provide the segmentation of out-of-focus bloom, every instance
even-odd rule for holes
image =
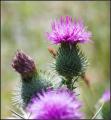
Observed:
[[[27,55],[21,51],[17,51],[16,55],[15,56],[12,61],[12,66],[16,71],[22,75],[29,74],[35,72],[36,70],[35,64],[31,57]]]
[[[49,120],[53,120],[68,119],[66,120],[75,119],[81,119],[83,116],[81,112],[80,111],[81,106],[81,102],[77,100],[75,94],[70,91],[66,89],[62,89],[64,88],[57,90],[48,90],[47,92],[43,92],[43,94],[38,94],[37,96],[39,97],[33,97],[27,108],[27,111],[31,113],[31,117],[29,118],[33,119],[37,119],[44,120],[46,119]]]
[[[73,43],[86,43],[90,41],[91,33],[92,32],[87,31],[87,29],[84,25],[82,21],[83,20],[75,21],[77,20],[72,21],[72,18],[68,16],[66,16],[65,20],[62,16],[60,20],[61,21],[54,21],[52,24],[52,31],[51,33],[47,33],[48,39],[54,43],[56,44],[64,42]]]
[[[100,101],[105,102],[111,101],[110,100],[110,90],[108,89],[106,89],[101,98]]]

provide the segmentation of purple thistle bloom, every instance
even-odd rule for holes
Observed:
[[[106,89],[102,96],[100,100],[104,102],[106,102],[110,101],[110,90],[108,89]]]
[[[32,113],[31,114],[31,119],[35,119],[46,120],[44,119],[51,120],[58,120],[63,119],[67,120],[74,119],[81,119],[83,116],[81,112],[80,111],[81,106],[81,102],[79,102],[76,98],[75,94],[70,91],[66,89],[61,89],[57,90],[48,90],[47,92],[43,92],[43,94],[38,94],[37,96],[39,97],[33,97],[31,101],[27,107],[27,111]]]
[[[22,75],[23,75],[35,72],[36,70],[35,64],[31,57],[27,55],[21,51],[17,51],[16,55],[15,56],[12,61],[12,66],[16,71]]]
[[[67,16],[66,16],[65,20],[62,16],[60,20],[61,21],[57,21],[57,20],[52,23],[52,31],[51,33],[47,33],[48,39],[54,43],[57,44],[64,42],[73,43],[86,43],[90,41],[91,33],[92,32],[88,32],[86,27],[84,25],[82,21],[80,20],[78,21],[74,20],[74,22],[73,22],[71,17]]]

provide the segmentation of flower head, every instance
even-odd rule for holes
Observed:
[[[106,102],[110,101],[110,90],[106,89],[102,96],[100,100],[104,102]]]
[[[21,51],[17,51],[17,52],[15,56],[12,61],[12,66],[16,71],[22,75],[33,73],[36,69],[35,64],[31,57],[30,57]]]
[[[65,20],[62,16],[60,20],[61,21],[54,21],[52,24],[52,31],[51,33],[47,33],[48,39],[54,43],[56,44],[64,42],[73,43],[85,43],[90,41],[91,33],[87,31],[87,30],[82,21],[78,20],[80,21],[73,20],[75,21],[73,22],[71,17],[67,16],[66,16]]]
[[[38,94],[38,97],[33,97],[27,108],[27,111],[30,112],[31,112],[31,118],[34,119],[38,119],[45,120],[45,119],[49,120],[53,120],[68,119],[68,120],[71,119],[80,119],[82,116],[81,112],[79,111],[81,106],[81,104],[76,98],[75,94],[68,90],[64,89],[61,89],[57,90],[48,90],[47,92],[43,92],[43,94]]]

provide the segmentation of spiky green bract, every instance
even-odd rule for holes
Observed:
[[[87,64],[87,60],[86,58],[80,50],[80,48],[76,45],[78,44],[63,43],[62,42],[60,47],[59,47],[56,59],[56,65],[55,63],[56,69],[56,70],[59,74],[60,75],[64,77],[66,79],[68,83],[67,83],[68,85],[70,81],[71,82],[72,79],[82,75],[85,71]]]
[[[36,72],[29,78],[30,77],[25,78],[22,78],[22,84],[21,91],[21,95],[23,102],[23,107],[25,108],[30,100],[30,99],[35,93],[39,93],[43,91],[41,90],[46,90],[47,88],[51,86],[49,82],[44,79],[43,79],[39,76],[37,72]]]

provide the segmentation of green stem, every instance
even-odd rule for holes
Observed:
[[[67,78],[66,80],[66,84],[69,89],[72,90],[73,90],[72,78]]]
[[[99,113],[103,107],[104,103],[103,102],[99,109],[92,118],[93,119],[97,118],[96,117]]]
[[[73,80],[73,78],[71,77],[67,77],[64,81],[66,82],[64,82],[70,90],[72,90],[76,88],[75,86],[74,88],[74,83],[78,80],[78,76],[77,78]]]

